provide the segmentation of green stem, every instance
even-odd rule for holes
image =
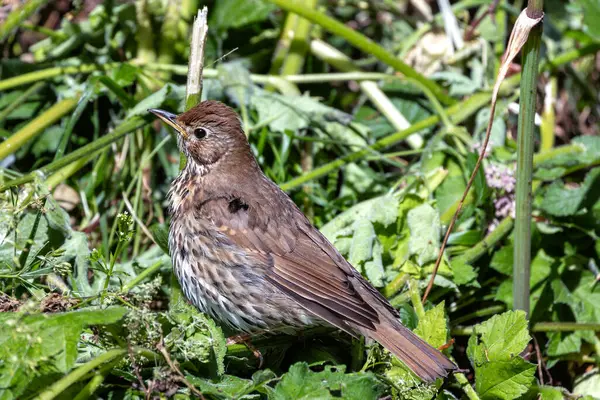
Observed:
[[[586,323],[564,322],[540,322],[535,324],[530,328],[531,332],[564,332],[589,331],[600,332],[600,324],[596,323]],[[469,336],[474,333],[474,326],[459,326],[452,328],[451,333],[452,336]]]
[[[463,391],[470,400],[480,400],[480,399],[476,392],[471,385],[466,377],[463,373],[454,373],[453,375]]]
[[[297,74],[301,72],[303,68],[307,53],[309,49],[310,33],[312,25],[309,21],[303,18],[299,18],[293,31],[293,37],[290,44],[289,51],[284,60],[281,70],[281,75],[286,75]],[[302,0],[307,8],[311,10],[316,6],[317,0]]]
[[[383,290],[383,294],[386,298],[390,298],[400,291],[404,286],[410,277],[410,275],[404,272],[400,272],[389,284],[385,286]]]
[[[0,91],[2,91],[23,85],[40,81],[64,75],[70,75],[80,73],[89,73],[100,70],[106,71],[118,67],[121,63],[109,63],[104,65],[88,64],[77,66],[56,67],[44,69],[16,76],[16,77],[5,79],[0,81]]]
[[[463,322],[468,321],[472,319],[489,316],[490,315],[494,315],[502,312],[506,309],[504,305],[495,305],[497,306],[492,306],[478,310],[474,312],[460,317],[453,320],[452,323],[453,325],[457,325]]]
[[[125,284],[120,292],[125,293],[129,291],[138,284],[145,279],[151,276],[155,273],[160,270],[160,268],[164,265],[164,261],[159,261],[147,268],[130,281]]]
[[[127,349],[113,349],[104,353],[76,369],[50,386],[36,397],[36,400],[52,400],[63,392],[74,383],[78,381],[89,372],[98,367],[116,358],[125,356],[127,353]]]
[[[421,300],[420,292],[419,291],[417,282],[415,280],[411,280],[409,284],[409,292],[411,300],[417,316],[421,321],[425,316],[425,312],[423,304]]]
[[[289,0],[267,0],[277,5],[286,11],[295,13],[304,18],[322,27],[330,32],[343,38],[356,47],[361,50],[376,57],[381,61],[389,65],[397,71],[408,77],[415,79],[431,90],[439,100],[446,104],[451,104],[455,102],[452,98],[445,93],[436,83],[428,79],[400,60],[376,43],[367,37],[353,30],[342,23],[318,11],[309,8],[295,1]]]
[[[459,256],[454,258],[451,262],[470,264],[476,261],[490,250],[512,230],[515,221],[510,217],[506,217],[499,223],[497,227],[482,240],[474,246]]]
[[[0,160],[15,152],[28,141],[43,132],[45,128],[51,125],[73,109],[76,106],[78,98],[68,98],[70,99],[65,99],[53,105],[33,120],[28,123],[22,128],[0,144]]]
[[[555,106],[557,95],[558,85],[556,76],[551,76],[545,88],[544,107],[542,115],[542,123],[540,127],[540,151],[546,151],[553,148],[555,140],[555,134],[554,134],[556,118],[555,110]],[[535,163],[535,156],[534,158],[534,165]]]
[[[46,176],[53,173],[77,160],[83,158],[96,151],[108,146],[122,137],[147,123],[143,118],[135,116],[125,121],[115,128],[114,131],[75,151],[55,161],[54,161],[39,169],[21,177],[7,182],[0,187],[0,192],[19,185],[33,181],[37,175]]]
[[[93,394],[104,381],[106,376],[102,374],[95,374],[84,387],[76,396],[73,400],[85,400],[91,398]]]
[[[520,105],[517,146],[516,197],[515,207],[516,211],[514,241],[513,288],[514,308],[523,310],[529,314],[530,298],[531,229],[532,187],[534,142],[535,132],[536,90],[539,67],[539,55],[541,42],[542,24],[539,24],[530,31],[528,39],[523,48],[522,52],[524,60],[520,91]],[[543,0],[529,0],[527,12],[530,17],[537,17],[542,11]]]

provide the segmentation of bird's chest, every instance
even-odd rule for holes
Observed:
[[[253,287],[248,281],[253,279],[245,253],[240,249],[226,242],[221,232],[208,221],[195,218],[191,220],[179,218],[174,218],[172,222],[169,237],[169,245],[174,271],[185,295],[200,311],[208,314],[213,318],[221,321],[234,328],[249,332],[256,328],[249,319],[243,305],[247,301],[239,289]]]

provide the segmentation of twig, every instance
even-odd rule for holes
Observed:
[[[202,75],[204,64],[204,48],[208,32],[207,15],[208,9],[204,6],[202,10],[198,11],[197,18],[194,22],[193,26],[192,37],[186,87],[186,109],[189,109],[198,104],[201,98],[203,81]]]

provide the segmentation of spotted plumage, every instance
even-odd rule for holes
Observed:
[[[401,359],[421,378],[429,381],[442,376],[455,367],[448,359],[400,324],[397,311],[337,251],[334,247],[307,219],[288,196],[263,174],[253,156],[237,115],[232,109],[219,102],[207,101],[178,116],[159,110],[151,110],[179,132],[178,145],[188,158],[187,165],[173,183],[170,193],[172,219],[169,238],[169,244],[175,272],[186,296],[197,308],[235,329],[246,332],[265,331],[293,331],[312,325],[331,325],[354,335],[362,335],[376,340]]]

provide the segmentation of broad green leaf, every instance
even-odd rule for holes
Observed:
[[[494,252],[492,259],[490,263],[490,267],[503,274],[511,276],[513,273],[513,265],[514,249],[512,245],[507,245]]]
[[[398,199],[390,195],[383,196],[374,198],[360,203],[342,213],[322,227],[321,231],[330,241],[335,242],[338,236],[345,236],[350,233],[345,229],[352,225],[355,221],[365,219],[375,223],[381,224],[385,227],[397,221],[398,215]]]
[[[580,332],[550,332],[548,334],[549,342],[547,348],[547,355],[556,357],[572,353],[578,353],[581,348],[581,336]]]
[[[414,332],[432,346],[437,348],[447,343],[447,337],[448,333],[444,309],[444,302],[441,302],[435,307],[426,311],[424,317],[420,319],[417,327]]]
[[[524,311],[509,311],[502,314],[494,316],[488,320],[474,327],[474,331],[469,340],[467,353],[472,363],[476,366],[491,361],[506,361],[515,357],[523,350],[530,340],[526,318]]]
[[[220,34],[232,28],[237,28],[264,20],[275,7],[270,3],[258,0],[221,0],[215,4],[215,8],[212,11],[209,22],[209,26],[214,27]]]
[[[554,182],[549,186],[541,203],[540,208],[547,213],[551,215],[560,217],[571,216],[577,213],[581,208],[588,192],[591,187],[595,187],[599,184],[598,180],[600,177],[600,168],[593,168],[586,176],[583,182],[579,187],[573,188],[566,186],[560,182]]]
[[[358,219],[353,225],[353,234],[348,261],[353,265],[358,268],[358,266],[371,259],[373,254],[373,244],[376,239],[375,231],[372,223],[368,220]]]
[[[519,398],[529,390],[533,385],[536,365],[528,362],[519,357],[514,358],[506,361],[493,361],[485,363],[476,369],[476,390],[482,400],[498,400],[496,399],[510,400]]]
[[[478,274],[472,266],[463,262],[453,262],[451,265],[453,276],[453,280],[456,285],[465,285],[479,287],[479,283],[477,281]]]
[[[585,27],[585,31],[592,36],[597,40],[600,40],[600,3],[596,0],[581,0],[582,5],[584,9],[583,18],[584,23]]]
[[[440,242],[440,233],[441,229],[438,212],[428,204],[424,204],[409,211],[407,217],[407,223],[410,231],[409,248],[411,255],[415,255],[418,263],[421,266],[436,259],[439,250]]]

